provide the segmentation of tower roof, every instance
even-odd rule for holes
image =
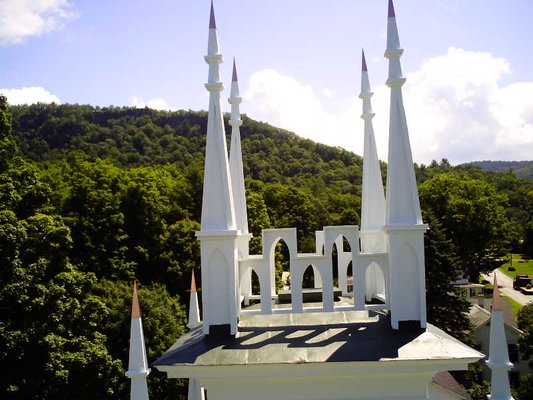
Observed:
[[[363,48],[362,50],[362,71],[368,71],[366,61],[364,50]]]
[[[131,318],[140,318],[141,316],[140,306],[139,303],[137,290],[136,281],[134,281],[133,289],[133,293],[132,306]]]

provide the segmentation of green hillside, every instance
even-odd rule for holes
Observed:
[[[60,105],[8,106],[0,95],[0,304],[0,362],[10,367],[0,378],[0,399],[46,399],[71,398],[74,392],[77,399],[122,399],[128,396],[127,366],[129,310],[132,280],[137,279],[149,361],[163,353],[184,330],[190,274],[194,267],[199,280],[199,245],[194,236],[199,227],[203,181],[203,161],[207,113],[188,111],[165,112],[146,109]],[[426,275],[428,320],[462,340],[469,334],[465,300],[449,289],[449,282],[464,274],[475,280],[478,274],[494,268],[509,250],[533,255],[533,182],[506,172],[488,172],[474,166],[454,167],[445,160],[416,167],[424,219],[431,227],[426,236]],[[362,158],[345,150],[319,144],[244,116],[241,131],[250,229],[253,234],[251,252],[260,252],[261,228],[297,227],[300,252],[313,251],[315,231],[326,225],[359,224]],[[155,370],[149,379],[152,400],[184,398],[185,382],[167,379]],[[276,252],[279,269],[284,262],[283,251]]]
[[[487,171],[496,172],[508,172],[510,171],[519,177],[524,178],[533,179],[533,160],[529,161],[476,161],[468,163],[462,164],[462,166],[475,166]]]

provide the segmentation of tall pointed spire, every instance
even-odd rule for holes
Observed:
[[[231,105],[231,118],[229,122],[232,128],[230,152],[229,160],[234,202],[236,224],[236,228],[244,234],[248,234],[248,224],[247,209],[243,168],[240,129],[242,122],[240,115],[239,104],[243,101],[239,94],[239,90],[236,65],[234,58],[233,63],[233,70],[230,96],[228,101]]]
[[[194,268],[191,272],[191,281],[190,298],[189,311],[188,322],[187,327],[191,329],[199,325],[201,321],[199,307],[197,291],[195,279]]]
[[[387,208],[386,225],[422,225],[422,220],[410,144],[401,88],[405,82],[401,68],[400,59],[403,52],[400,46],[393,3],[389,0],[389,6],[387,32],[387,48],[384,56],[389,59],[389,73],[387,84],[391,88],[389,134],[389,144],[387,178],[387,195],[386,202]]]
[[[385,199],[382,178],[375,140],[372,120],[375,115],[372,110],[371,99],[373,95],[370,86],[367,66],[364,51],[363,49],[362,56],[361,91],[359,96],[363,101],[363,111],[361,117],[364,121],[364,148],[362,190],[361,220],[362,242],[363,252],[378,251],[384,251],[384,243],[380,247],[376,240],[382,235],[372,235],[371,231],[379,231],[385,223]],[[376,249],[376,245],[381,248]]]
[[[503,315],[500,296],[495,271],[494,276],[494,286],[490,330],[490,335],[489,358],[486,363],[491,370],[491,393],[489,397],[490,400],[513,400],[511,393],[508,372],[513,365],[509,360]]]
[[[389,61],[389,70],[387,84],[390,90],[389,148],[388,153],[385,224],[384,228],[389,256],[388,289],[391,317],[391,324],[394,329],[399,329],[401,321],[420,321],[421,328],[425,328],[427,322],[425,289],[424,234],[428,227],[422,221],[417,187],[402,94],[402,87],[405,82],[401,67],[400,59],[402,55],[396,22],[396,16],[392,0],[390,0],[387,21],[387,47],[384,55]]]
[[[126,374],[131,380],[130,400],[148,400],[147,376],[150,371],[148,366],[142,325],[142,321],[136,285],[134,281],[133,291],[130,336],[130,345],[128,370]]]
[[[195,234],[200,242],[202,276],[202,308],[203,332],[207,335],[235,335],[237,331],[238,318],[240,310],[240,286],[238,261],[240,253],[239,243],[243,240],[244,235],[238,230],[236,221],[232,182],[225,135],[223,115],[221,109],[221,93],[223,86],[220,77],[219,65],[224,61],[219,51],[214,9],[211,2],[208,54],[204,57],[209,67],[208,81],[205,86],[209,92],[209,104],[205,158],[205,166],[201,222],[201,230]]]
[[[209,70],[208,83],[205,85],[210,94],[206,146],[204,182],[202,208],[201,227],[202,231],[220,231],[235,230],[235,220],[232,190],[226,142],[224,126],[220,100],[220,92],[224,89],[220,77],[219,66],[223,61],[222,56],[219,51],[218,41],[213,3],[211,3],[208,48],[208,53],[205,57],[205,61],[209,64]]]

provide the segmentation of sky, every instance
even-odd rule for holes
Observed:
[[[208,107],[208,94],[205,88],[208,67],[203,58],[207,51],[209,0],[0,0],[0,90],[11,104],[46,102],[145,107],[173,110],[181,109],[204,110]],[[360,118],[363,103],[358,97],[360,90],[361,48],[365,51],[373,91],[374,125],[379,158],[387,160],[389,90],[386,85],[388,62],[383,56],[386,44],[387,0],[214,0],[220,48],[225,60],[220,69],[226,89],[223,93],[223,108],[227,113],[232,57],[236,58],[242,102],[241,112],[256,120],[263,121],[319,142],[363,154],[363,122]],[[453,164],[477,160],[533,160],[533,0],[395,0],[398,29],[404,53],[401,60],[406,83],[403,88],[405,106],[414,161],[425,164],[446,158]]]

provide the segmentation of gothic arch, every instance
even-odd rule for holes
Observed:
[[[365,291],[366,289],[365,297],[367,302],[377,299],[386,302],[386,286],[385,271],[380,263],[376,261],[372,261],[366,268],[365,273]]]

